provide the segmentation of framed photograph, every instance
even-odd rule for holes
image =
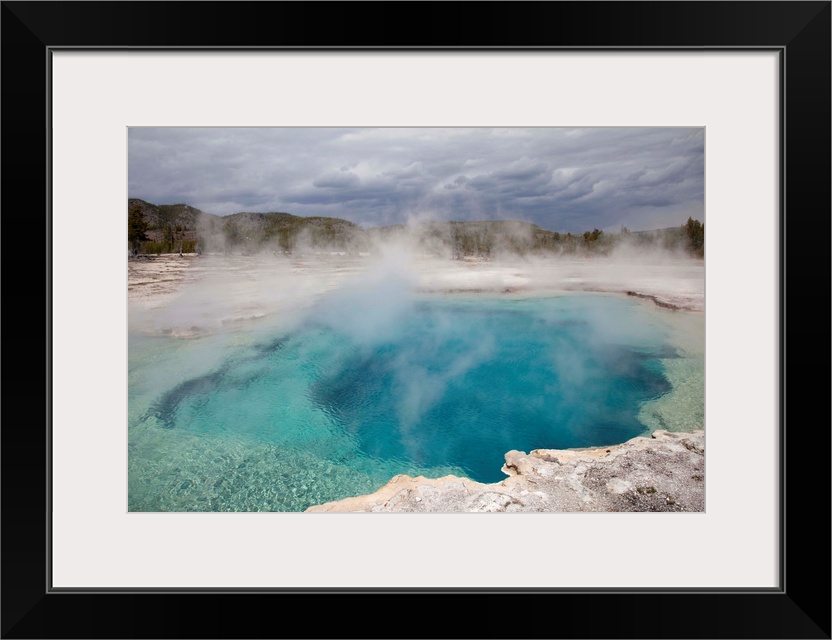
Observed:
[[[705,418],[704,127],[148,127],[129,128],[128,389],[128,509],[130,513],[541,513],[705,512]]]
[[[829,313],[806,289],[828,286],[830,193],[830,2],[398,4],[414,30],[397,42],[367,26],[395,5],[270,3],[3,3],[3,10],[4,248],[7,354],[3,463],[3,637],[245,637],[286,634],[262,613],[301,600],[325,604],[332,623],[309,634],[336,637],[382,633],[337,622],[387,595],[460,613],[455,596],[528,598],[555,614],[535,617],[524,631],[490,614],[464,627],[476,636],[667,637],[830,637],[829,548],[829,430],[818,416],[817,335],[828,335]],[[627,309],[699,305],[699,373],[686,369],[677,404],[705,428],[700,440],[681,440],[686,428],[670,425],[670,445],[701,467],[671,467],[698,494],[632,478],[619,469],[573,491],[589,499],[562,509],[520,508],[546,500],[547,490],[484,496],[480,508],[390,508],[391,493],[333,508],[342,498],[372,493],[379,460],[405,460],[404,482],[442,469],[489,484],[490,454],[450,442],[456,457],[426,457],[441,446],[405,434],[407,424],[430,432],[430,416],[448,414],[437,387],[450,376],[482,390],[478,355],[489,344],[536,351],[518,337],[563,311],[539,308],[528,291],[552,282],[551,251],[573,251],[582,259],[556,285],[630,294]],[[615,339],[618,369],[639,376],[614,388],[657,390],[668,378],[655,374],[664,347],[651,320],[600,307],[620,297],[582,298],[605,332],[578,344]],[[684,296],[662,289],[676,267],[665,263],[633,288],[620,266],[600,274],[601,259],[625,248],[644,254],[647,240],[682,251],[698,265]],[[399,297],[403,280],[420,292],[494,289],[528,307],[525,319],[483,329],[480,297],[454,310],[418,307]],[[290,443],[265,441],[257,407],[275,388],[245,382],[272,376],[309,385],[278,402],[305,414]],[[385,251],[391,255],[371,287],[323,298],[312,324],[300,298]],[[158,304],[169,286],[213,260],[242,277],[198,289],[177,304]],[[535,424],[534,401],[517,382],[544,365],[507,372],[487,395],[517,401],[516,423]],[[536,466],[537,480],[579,464],[543,451],[535,461],[516,453],[500,476]],[[360,431],[355,399],[397,425],[397,438]],[[561,339],[562,356],[550,373],[591,369]],[[279,308],[295,333],[271,334],[256,322]],[[546,451],[594,447],[576,427]],[[338,447],[307,426],[318,420],[348,435]],[[434,614],[407,625],[413,635],[435,636]],[[262,478],[261,490],[228,490],[216,478],[245,484]],[[657,426],[674,423],[669,408],[651,406]],[[434,505],[436,490],[424,485],[409,496]],[[595,396],[645,403],[595,385]],[[540,411],[573,415],[577,408],[544,406]],[[247,331],[205,329],[241,321]],[[372,351],[372,372],[354,358]],[[328,513],[299,513],[322,503]],[[645,232],[673,226],[670,236]],[[180,629],[159,624],[173,615]],[[820,513],[805,510],[808,495]],[[30,248],[42,236],[45,252]]]

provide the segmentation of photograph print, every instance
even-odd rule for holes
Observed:
[[[128,129],[127,258],[128,326],[128,511],[133,512],[411,512],[415,513],[576,512],[705,512],[704,375],[705,341],[704,127],[488,128],[227,128],[137,127]]]

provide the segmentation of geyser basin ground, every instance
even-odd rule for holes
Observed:
[[[192,340],[135,332],[130,335],[129,509],[133,511],[301,511],[316,504],[375,491],[398,473],[436,477],[451,474],[494,483],[506,477],[500,470],[506,451],[616,444],[659,428],[682,430],[703,426],[703,356],[691,334],[701,330],[701,315],[666,312],[640,300],[610,295],[583,294],[540,297],[417,295],[395,274],[331,290],[285,320],[269,316]]]

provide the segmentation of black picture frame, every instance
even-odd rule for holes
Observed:
[[[830,2],[747,2],[323,3],[267,2],[2,2],[2,235],[3,359],[1,547],[2,638],[199,637],[381,637],[830,638],[830,479],[829,378],[808,371],[828,371],[830,238]],[[51,236],[49,94],[51,52],[63,48],[108,50],[134,47],[191,50],[265,48],[390,49],[488,49],[727,50],[773,50],[780,53],[781,85],[780,349],[781,552],[779,588],[748,590],[513,590],[363,589],[290,591],[212,589],[180,591],[55,591],[49,584],[51,365]],[[697,549],[678,550],[682,561],[696,562]],[[298,608],[301,604],[322,608],[311,620]],[[511,564],[509,556],[486,559],[498,569]],[[390,628],[382,611],[397,611],[397,627]],[[375,26],[379,18],[390,27],[380,32]]]

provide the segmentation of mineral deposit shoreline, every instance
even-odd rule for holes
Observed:
[[[649,437],[637,437],[619,445],[584,449],[511,451],[506,454],[503,470],[509,477],[499,483],[485,484],[450,475],[435,479],[397,475],[375,493],[309,507],[307,513],[364,512],[431,513],[482,512],[704,512],[704,431],[674,432],[658,430]]]
[[[704,312],[704,267],[700,261],[641,263],[630,261],[547,259],[530,261],[444,260],[433,258],[416,258],[406,264],[415,277],[410,284],[418,293],[546,295],[573,292],[592,292],[624,295],[649,301],[662,308],[678,311]],[[253,256],[177,254],[163,254],[128,259],[128,299],[132,305],[160,307],[183,289],[213,273],[231,270],[251,279],[266,276],[295,279],[300,283],[321,279],[325,290],[337,287],[343,281],[379,263],[373,259],[323,256]]]

